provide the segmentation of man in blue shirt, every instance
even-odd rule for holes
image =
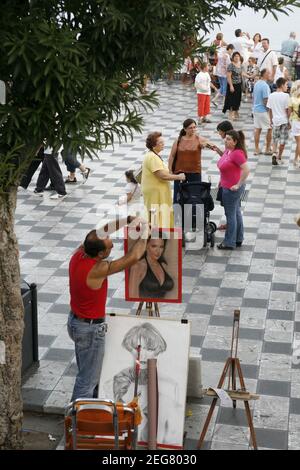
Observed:
[[[270,80],[271,74],[269,70],[263,69],[260,73],[260,79],[255,83],[253,93],[253,105],[254,127],[255,155],[259,155],[261,151],[259,147],[260,136],[262,130],[266,130],[267,132],[266,136],[265,155],[272,155],[271,145],[272,133],[271,125],[268,110],[266,106],[270,92],[270,88],[267,82]]]
[[[288,70],[290,76],[291,76],[292,70],[292,61],[295,50],[298,46],[298,42],[296,40],[296,33],[291,31],[289,39],[286,40],[282,42],[281,49],[281,54],[284,58],[284,63]]]

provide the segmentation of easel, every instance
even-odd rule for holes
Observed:
[[[228,387],[226,391],[232,400],[233,402],[233,408],[236,408],[236,401],[240,400],[244,402],[248,424],[250,431],[251,439],[254,450],[257,450],[257,443],[249,403],[250,400],[256,400],[260,397],[254,394],[250,394],[246,389],[241,367],[240,361],[237,357],[239,333],[240,310],[235,310],[234,313],[233,327],[231,347],[231,353],[225,364],[217,389],[221,389],[228,374]],[[205,395],[214,397],[200,437],[198,442],[197,449],[201,449],[207,431],[216,405],[219,397],[214,390],[207,389]],[[236,375],[238,374],[241,389],[237,391],[236,384]]]
[[[158,303],[146,302],[146,308],[149,317],[153,317],[154,316],[153,313],[155,313],[156,318],[157,317],[160,317],[160,311],[159,313]],[[144,302],[140,302],[138,308],[136,312],[136,316],[141,316],[142,309],[144,304]],[[154,307],[154,312],[153,310],[153,305]]]

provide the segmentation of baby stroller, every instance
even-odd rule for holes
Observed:
[[[203,205],[204,212],[203,216],[204,222],[204,241],[203,246],[205,247],[209,244],[214,248],[215,240],[215,232],[217,229],[216,223],[209,221],[210,213],[214,208],[214,202],[210,192],[211,186],[210,182],[197,182],[186,182],[180,183],[177,198],[177,203],[181,206],[182,219],[183,241],[184,243],[184,236],[188,229],[194,232],[201,227],[197,227],[197,218],[199,218],[199,213],[197,210],[197,205]],[[190,223],[191,220],[191,227],[186,226]]]

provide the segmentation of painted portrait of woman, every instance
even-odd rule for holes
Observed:
[[[181,248],[179,254],[179,241],[171,237],[165,237],[163,231],[159,231],[159,235],[148,239],[145,252],[139,262],[132,266],[128,272],[126,283],[126,300],[131,300],[161,302],[178,302],[181,295],[181,263]]]

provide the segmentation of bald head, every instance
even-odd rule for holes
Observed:
[[[86,254],[92,258],[94,258],[98,256],[100,252],[105,252],[106,248],[105,242],[98,237],[97,234],[96,230],[91,230],[87,235],[84,242],[84,250]]]

